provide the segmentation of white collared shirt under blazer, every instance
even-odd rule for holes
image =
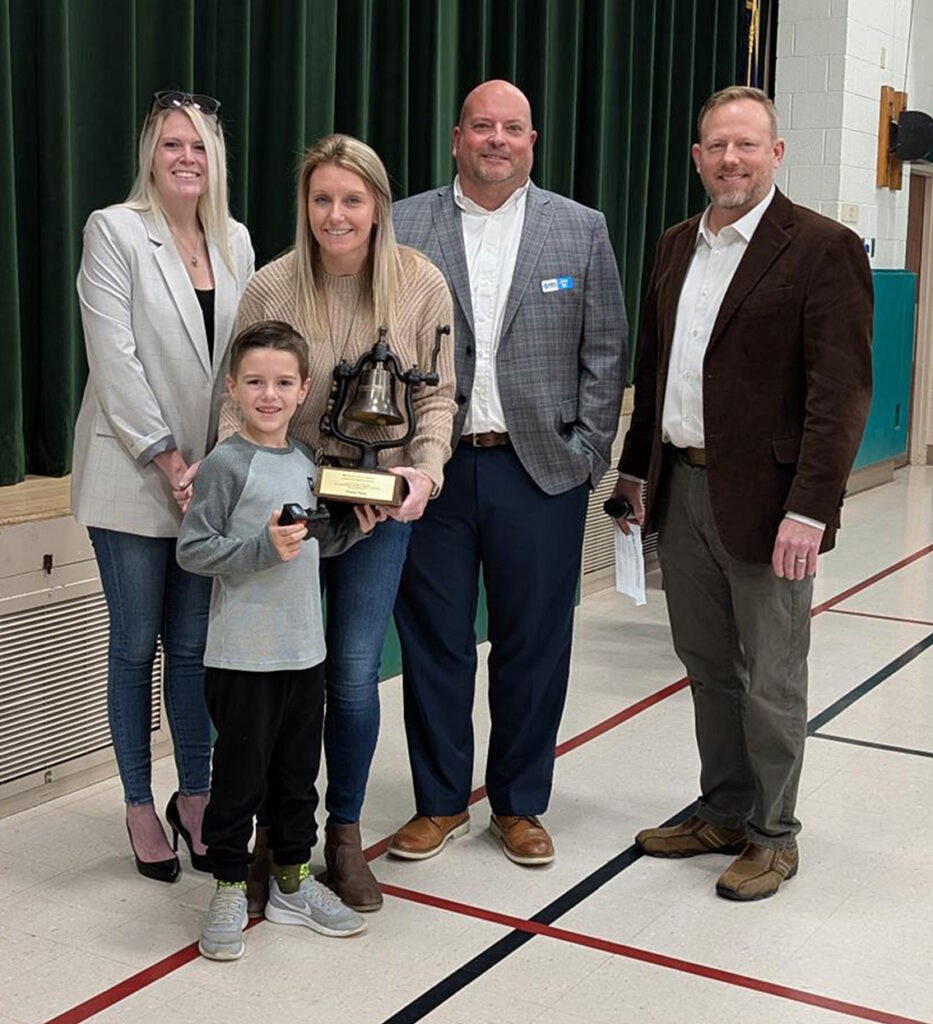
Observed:
[[[93,212],[85,225],[83,253],[77,285],[90,373],[75,430],[71,499],[73,515],[81,524],[154,537],[177,537],[182,517],[164,476],[153,462],[139,461],[156,444],[170,436],[188,464],[202,458],[215,442],[230,341],[239,298],[254,269],[254,254],[246,227],[230,220],[229,233],[233,273],[212,241],[207,241],[215,282],[215,321],[213,357],[209,352],[203,317],[193,286],[162,216],[117,205]]]
[[[461,225],[470,284],[475,345],[475,371],[471,397],[464,425],[464,433],[508,432],[496,374],[496,361],[504,318],[524,223],[528,181],[513,192],[503,204],[494,210],[485,209],[463,194],[458,175],[453,184],[454,201],[461,212]]]
[[[697,231],[695,250],[679,297],[662,416],[662,438],[679,448],[705,448],[703,409],[703,362],[724,296],[775,191],[773,186],[765,198],[740,219],[715,234],[708,228],[709,207],[701,218]]]

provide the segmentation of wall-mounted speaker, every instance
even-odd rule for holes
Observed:
[[[909,162],[927,158],[933,151],[933,117],[922,111],[905,110],[901,112],[897,120],[890,125],[889,151],[897,159],[903,162]]]

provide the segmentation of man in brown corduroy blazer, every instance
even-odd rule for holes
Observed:
[[[809,618],[817,556],[833,547],[843,495],[868,413],[871,391],[872,284],[868,261],[854,232],[790,201],[772,183],[784,151],[773,104],[761,90],[733,87],[712,95],[701,111],[692,157],[711,200],[706,212],[670,228],[661,238],[642,318],[633,418],[621,456],[616,494],[632,502],[634,518],[659,531],[659,554],[675,647],[690,676],[701,762],[700,797],[694,814],[676,826],[642,830],[635,840],[646,854],[671,858],[717,852],[739,854],[717,882],[718,895],[742,901],[770,896],[798,870],[796,799],[806,733]]]

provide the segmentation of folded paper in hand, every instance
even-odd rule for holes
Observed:
[[[617,527],[615,531],[615,587],[618,592],[632,597],[636,605],[640,606],[646,604],[644,560],[641,533],[641,527],[629,521],[630,534],[626,535]]]

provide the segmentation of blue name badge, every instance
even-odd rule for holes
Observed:
[[[569,290],[573,288],[574,284],[573,276],[567,275],[541,281],[541,288],[543,293],[553,292],[563,290]]]

